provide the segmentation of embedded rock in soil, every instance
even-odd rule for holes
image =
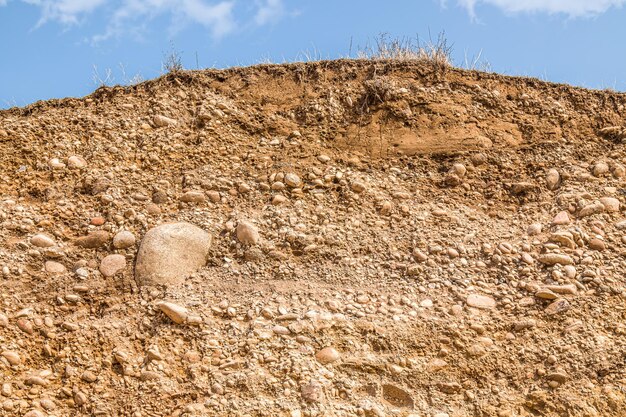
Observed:
[[[553,190],[557,189],[560,184],[561,179],[560,176],[559,172],[555,169],[550,169],[547,174],[546,177],[546,185],[549,190]]]
[[[105,257],[101,262],[99,269],[102,274],[106,277],[111,277],[117,274],[118,272],[123,271],[126,266],[126,260],[124,256],[119,254],[113,254]]]
[[[46,261],[44,265],[44,268],[46,272],[53,274],[58,274],[65,273],[66,269],[64,265],[60,263],[53,261]]]
[[[491,297],[483,295],[477,294],[470,294],[466,300],[467,304],[471,307],[482,309],[493,309],[496,305],[496,301]]]
[[[36,247],[43,248],[51,247],[55,245],[55,244],[54,240],[50,237],[43,234],[37,234],[30,239],[31,244]]]
[[[574,263],[573,259],[569,256],[565,254],[550,253],[539,256],[539,262],[548,265],[553,265],[557,264],[564,265],[571,265]]]
[[[254,245],[258,243],[260,239],[260,236],[257,227],[251,223],[246,221],[240,221],[237,226],[236,231],[237,238],[242,244],[247,245]]]
[[[191,274],[206,264],[211,244],[211,237],[207,232],[192,224],[182,222],[161,225],[148,231],[142,241],[137,256],[135,271],[135,278],[140,285],[172,285],[182,283]]]
[[[157,305],[161,311],[169,317],[173,321],[178,324],[181,324],[185,323],[188,317],[188,311],[186,308],[170,302],[158,302]]]
[[[617,198],[611,197],[602,197],[601,199],[600,197],[600,202],[604,207],[606,212],[619,212],[620,210],[620,202]]]
[[[318,361],[323,364],[329,364],[336,361],[340,358],[340,354],[335,348],[331,347],[327,347],[317,352],[315,356]]]
[[[104,246],[109,242],[110,238],[110,234],[105,231],[96,231],[90,233],[86,236],[81,237],[75,240],[76,245],[84,248],[95,249]]]
[[[87,163],[86,163],[85,159],[80,156],[75,155],[68,158],[68,162],[67,164],[69,168],[74,169],[80,169],[86,167]]]
[[[113,241],[113,247],[117,249],[126,249],[131,247],[135,245],[136,239],[132,232],[128,231],[120,231],[114,236]]]

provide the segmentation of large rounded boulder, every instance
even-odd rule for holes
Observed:
[[[135,277],[139,285],[172,285],[182,283],[190,275],[205,265],[208,259],[211,242],[211,237],[207,232],[192,224],[182,222],[161,225],[150,230],[146,233],[141,243],[136,260],[135,271]]]

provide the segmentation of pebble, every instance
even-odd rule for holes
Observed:
[[[302,398],[305,402],[312,403],[319,403],[323,398],[323,388],[318,382],[312,381],[302,385],[301,388],[301,394]]]
[[[322,349],[315,354],[316,359],[322,364],[326,365],[334,362],[340,359],[340,354],[335,348],[331,347],[327,347]]]
[[[214,190],[211,190],[206,193],[209,199],[212,203],[219,203],[221,200],[221,196],[219,192]]]
[[[576,276],[576,267],[572,265],[567,265],[563,267],[563,271],[565,272],[566,277],[570,279],[574,279]]]
[[[153,216],[157,216],[160,215],[162,211],[161,210],[158,205],[151,203],[146,205],[146,212],[151,215]]]
[[[0,355],[6,359],[8,363],[12,366],[16,366],[20,364],[21,363],[21,359],[19,355],[16,352],[12,351],[3,351]]]
[[[532,319],[523,319],[514,323],[514,329],[515,331],[519,331],[535,327],[536,325],[536,320]]]
[[[523,252],[521,255],[521,258],[523,262],[529,265],[535,264],[534,263],[534,258],[528,253],[527,252]]]
[[[496,301],[492,297],[484,295],[476,294],[469,294],[466,299],[466,303],[471,307],[482,309],[492,309],[496,307]]]
[[[104,224],[106,221],[107,220],[103,217],[99,216],[97,217],[95,217],[91,218],[90,223],[91,224],[96,226],[100,226]]]
[[[548,305],[544,311],[549,315],[555,315],[563,313],[569,310],[570,308],[570,304],[566,299],[562,298],[554,301],[550,304]]]
[[[39,402],[42,408],[48,411],[52,411],[56,409],[56,405],[53,400],[47,399],[48,398],[44,398],[39,401]]]
[[[153,122],[156,127],[164,127],[177,125],[177,121],[174,119],[161,115],[155,115],[153,118]]]
[[[284,182],[288,187],[295,188],[300,186],[302,182],[299,176],[294,173],[286,173],[284,177]]]
[[[178,324],[184,324],[187,320],[189,313],[186,308],[170,302],[165,302],[163,301],[156,304],[162,312],[168,316],[171,320]]]
[[[278,194],[279,195],[275,195],[272,200],[272,205],[277,206],[282,204],[287,201],[287,198],[285,196]]]
[[[52,261],[46,261],[44,265],[44,268],[47,273],[56,274],[61,274],[66,272],[66,269],[64,265],[58,262]]]
[[[566,382],[567,378],[567,374],[565,372],[559,371],[555,371],[557,372],[553,372],[546,375],[546,379],[557,382],[557,383],[562,384]]]
[[[28,385],[46,386],[48,384],[46,380],[38,376],[34,375],[26,378],[24,381],[25,384]]]
[[[98,378],[98,377],[94,372],[87,370],[81,375],[81,379],[86,382],[91,383],[95,382]]]
[[[553,300],[557,298],[557,295],[552,291],[546,288],[545,288],[538,290],[535,294],[535,296],[542,299]]]
[[[80,407],[88,403],[88,398],[86,394],[79,390],[77,390],[74,394],[73,396],[75,404]]]
[[[541,233],[542,231],[542,225],[539,223],[533,223],[535,224],[531,224],[527,229],[527,234],[530,236],[535,236]]]
[[[413,256],[417,262],[425,262],[428,258],[428,257],[425,253],[420,250],[416,248],[416,249],[413,250]]]
[[[259,243],[260,239],[260,235],[258,230],[256,226],[250,222],[246,221],[240,221],[237,225],[236,230],[236,234],[237,238],[242,244],[247,245],[255,245]]]
[[[367,188],[365,184],[363,182],[359,181],[356,181],[352,183],[351,186],[352,191],[358,194],[363,193],[366,189]]]
[[[105,231],[94,231],[85,236],[79,238],[75,240],[76,245],[84,248],[95,249],[102,247],[108,244],[110,238],[110,234]]]
[[[561,178],[559,172],[555,169],[551,169],[547,172],[546,179],[546,187],[550,190],[555,190],[560,184]]]
[[[285,189],[286,187],[284,183],[280,181],[276,181],[272,183],[271,188],[272,190],[277,191],[281,191]]]
[[[160,190],[156,190],[152,195],[152,203],[157,204],[163,204],[167,202],[168,201],[168,197],[166,193],[165,192]]]
[[[69,157],[67,162],[67,166],[72,169],[80,169],[84,168],[88,165],[87,164],[86,160],[82,157],[80,156],[74,155]]]
[[[78,324],[67,321],[66,321],[61,324],[61,326],[66,330],[72,332],[79,330],[80,326]]]
[[[567,225],[570,223],[570,219],[569,215],[567,211],[561,211],[553,218],[552,223],[554,225]]]
[[[606,245],[604,241],[600,239],[596,238],[591,238],[588,244],[589,248],[593,250],[602,251],[606,249]]]
[[[111,277],[124,270],[126,266],[126,259],[123,255],[117,254],[111,254],[102,259],[99,268],[100,272],[106,277]]]
[[[592,168],[592,174],[597,177],[603,176],[609,172],[609,165],[604,162],[597,162]]]
[[[20,330],[27,334],[33,334],[34,330],[32,323],[28,320],[24,318],[21,318],[17,320],[16,324]]]
[[[277,325],[272,328],[272,330],[274,334],[283,335],[287,335],[291,334],[291,332],[288,328],[283,326]]]
[[[260,248],[256,247],[252,247],[248,249],[247,249],[244,254],[244,259],[247,261],[259,261],[263,259],[264,258],[264,254],[262,250]]]
[[[392,203],[389,201],[384,201],[381,206],[380,209],[380,214],[384,216],[386,216],[390,215],[393,207]]]
[[[55,246],[55,241],[50,237],[46,235],[42,234],[37,234],[30,239],[30,242],[33,246],[42,248],[46,248]]]
[[[124,230],[119,232],[114,236],[113,241],[113,247],[117,249],[126,249],[132,247],[136,244],[136,239],[133,233],[129,231]]]
[[[63,163],[57,158],[53,158],[48,161],[48,165],[53,169],[62,169],[66,167],[67,166]]]
[[[585,206],[579,211],[578,216],[579,217],[581,218],[601,213],[605,211],[605,207],[600,201],[596,201]]]
[[[37,409],[33,409],[24,414],[23,417],[47,417],[47,415],[43,412],[42,411]]]
[[[459,178],[461,178],[465,177],[467,171],[466,166],[461,163],[456,163],[450,168],[449,173],[455,175]]]
[[[553,265],[557,264],[564,265],[570,265],[574,264],[573,259],[568,255],[564,254],[552,253],[543,254],[538,257],[539,262],[548,265]]]
[[[614,213],[615,212],[619,212],[620,210],[620,202],[617,198],[611,197],[603,197],[599,200],[602,205],[603,205],[606,212]]]
[[[225,389],[222,384],[215,382],[217,383],[212,384],[211,389],[212,392],[217,395],[222,395],[225,393]]]
[[[195,191],[189,191],[185,193],[180,197],[180,201],[187,203],[202,203],[206,201],[206,197],[203,192]]]
[[[483,153],[476,153],[471,156],[471,161],[474,166],[480,166],[486,163],[487,162],[487,158],[485,154]]]
[[[550,285],[546,286],[547,289],[555,293],[560,294],[576,294],[577,292],[577,288],[575,284],[569,284],[565,285]]]

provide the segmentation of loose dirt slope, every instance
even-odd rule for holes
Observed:
[[[49,101],[0,113],[0,355],[0,414],[10,416],[181,416],[185,415],[314,416],[626,416],[626,290],[625,152],[626,96],[524,79],[400,62],[347,60],[171,74],[137,86],[100,89],[87,98]],[[163,240],[165,246],[141,259],[141,266],[185,275],[166,285],[136,276],[134,266],[142,239],[151,228],[170,222],[189,222],[206,231],[212,239],[208,255],[184,233]],[[207,264],[191,273],[184,273],[197,256]]]

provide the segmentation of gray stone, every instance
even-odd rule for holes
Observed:
[[[147,232],[142,241],[137,256],[135,271],[135,278],[140,285],[170,285],[182,283],[191,274],[206,264],[208,258],[211,241],[210,235],[198,227],[188,223],[171,223],[156,227]]]

